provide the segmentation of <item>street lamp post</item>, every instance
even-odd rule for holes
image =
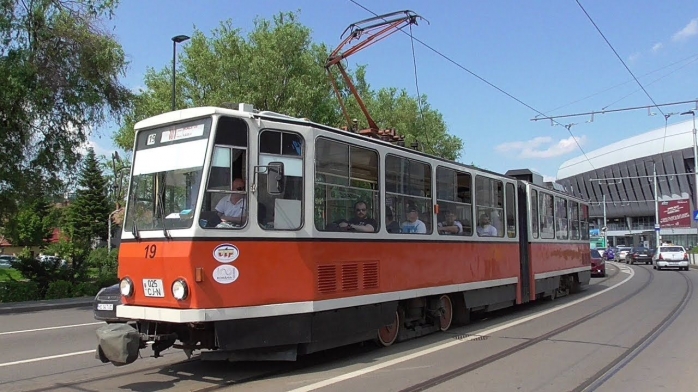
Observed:
[[[695,174],[694,182],[695,188],[694,193],[695,199],[694,210],[698,210],[698,137],[696,128],[695,123],[695,110],[690,110],[685,112],[681,113],[681,115],[692,115],[693,121],[693,142],[694,164],[694,176]]]
[[[176,110],[175,88],[176,56],[176,47],[177,43],[180,43],[190,39],[190,37],[185,35],[178,35],[173,37],[172,36],[173,46],[173,52],[172,75],[172,111]]]

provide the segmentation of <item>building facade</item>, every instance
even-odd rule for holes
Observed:
[[[606,234],[609,245],[655,246],[658,222],[660,240],[686,246],[698,245],[698,226],[693,219],[693,212],[696,208],[696,181],[694,159],[694,121],[690,120],[658,129],[611,144],[565,162],[559,168],[556,181],[577,196],[591,201],[590,216],[590,228],[600,230],[604,225],[604,205],[606,217]]]

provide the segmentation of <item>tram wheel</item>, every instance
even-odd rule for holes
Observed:
[[[394,322],[390,324],[382,327],[378,329],[376,342],[381,346],[386,347],[390,346],[397,340],[398,334],[399,336],[400,318],[399,311],[396,309]]]
[[[451,299],[449,295],[444,294],[439,298],[439,302],[441,310],[440,323],[440,331],[447,331],[451,326],[453,319],[453,307]]]

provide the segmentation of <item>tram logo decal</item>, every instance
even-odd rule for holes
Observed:
[[[229,263],[234,261],[238,258],[240,253],[237,247],[231,244],[222,244],[213,249],[213,257],[218,261],[222,263]]]
[[[232,283],[238,279],[239,275],[239,270],[235,267],[231,265],[221,265],[214,269],[212,275],[213,279],[217,282],[221,284],[228,284]]]

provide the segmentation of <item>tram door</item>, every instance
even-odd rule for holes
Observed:
[[[526,191],[526,184],[517,180],[518,200],[517,208],[518,212],[519,240],[520,252],[521,290],[522,290],[521,297],[522,303],[530,302],[530,286],[531,282],[530,273],[529,233],[528,228],[529,214],[527,206],[527,202],[529,198]]]

